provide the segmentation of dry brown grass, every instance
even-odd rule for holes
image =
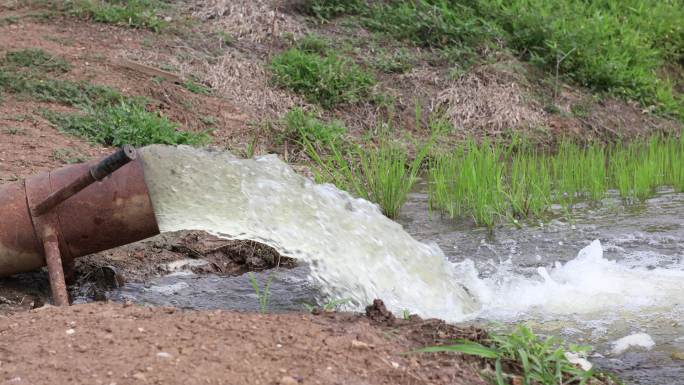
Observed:
[[[532,97],[522,69],[517,62],[509,60],[500,62],[478,66],[460,77],[449,86],[438,94],[436,101],[437,107],[442,110],[455,127],[464,129],[467,133],[476,135],[486,133],[492,135],[500,134],[510,129],[527,129],[539,127],[545,125],[545,115],[542,105]]]
[[[256,43],[264,43],[275,38],[281,37],[285,34],[301,35],[307,31],[306,25],[292,15],[281,12],[286,2],[282,0],[195,0],[193,6],[193,16],[203,21],[215,20],[217,25],[226,33],[237,39],[247,39]]]

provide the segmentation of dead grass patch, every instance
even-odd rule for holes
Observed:
[[[256,43],[262,43],[281,37],[285,34],[291,34],[295,36],[301,35],[307,32],[306,24],[297,19],[293,15],[282,12],[286,2],[278,0],[197,0],[192,4],[193,16],[203,21],[215,20],[218,27],[224,32],[236,39],[247,39]]]
[[[514,61],[507,60],[491,64],[477,66],[467,73],[461,76],[448,87],[440,92],[436,99],[437,107],[443,110],[447,119],[457,128],[462,128],[469,134],[478,136],[483,133],[492,135],[501,134],[511,129],[530,129],[545,125],[545,114],[543,110],[543,106],[530,95],[530,90],[520,64]]]

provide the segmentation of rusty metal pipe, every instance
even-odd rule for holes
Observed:
[[[47,198],[32,209],[34,216],[39,216],[44,214],[67,199],[79,192],[96,181],[100,181],[129,162],[136,159],[137,155],[134,148],[129,145],[124,145],[118,151],[102,160],[96,165],[90,167],[89,171],[84,173],[66,186],[50,194]]]
[[[45,253],[45,257],[48,269],[49,279],[54,303],[58,306],[64,306],[69,305],[69,299],[67,291],[61,255],[57,235],[54,227],[47,225],[43,232],[43,238]]]
[[[99,161],[72,165],[49,172],[29,177],[21,182],[0,186],[0,270],[0,277],[33,270],[48,265],[54,304],[68,304],[63,267],[71,264],[75,258],[141,240],[159,233],[142,166],[132,147],[126,147],[113,156]]]

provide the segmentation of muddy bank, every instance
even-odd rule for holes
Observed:
[[[481,336],[479,329],[459,329],[435,320],[396,320],[389,322],[376,314],[373,318],[346,313],[297,314],[261,314],[217,311],[209,312],[183,311],[172,308],[148,308],[129,305],[95,303],[67,308],[45,307],[9,316],[0,316],[0,382],[18,384],[198,384],[405,384],[486,384],[477,374],[476,363],[448,356],[403,353],[443,339]]]
[[[295,260],[280,256],[273,248],[251,241],[235,241],[220,239],[203,232],[184,231],[164,234],[143,241],[77,259],[75,275],[69,287],[71,298],[80,297],[88,300],[101,301],[106,300],[105,292],[131,282],[141,282],[178,271],[187,270],[197,274],[214,274],[222,276],[237,276],[249,271],[258,271],[277,267],[290,268],[296,266]],[[45,268],[43,270],[0,279],[0,315],[29,310],[50,302],[50,294],[48,277]]]

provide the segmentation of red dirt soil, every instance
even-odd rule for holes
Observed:
[[[301,314],[261,314],[215,311],[209,312],[181,311],[174,308],[148,308],[135,306],[96,303],[65,308],[46,307],[6,317],[0,316],[0,380],[4,384],[263,384],[293,385],[298,384],[427,384],[486,385],[476,372],[476,363],[442,355],[404,354],[436,339],[464,337],[464,331],[476,337],[481,333],[476,329],[456,329],[438,321],[402,320],[381,324],[363,316],[345,313]]]

